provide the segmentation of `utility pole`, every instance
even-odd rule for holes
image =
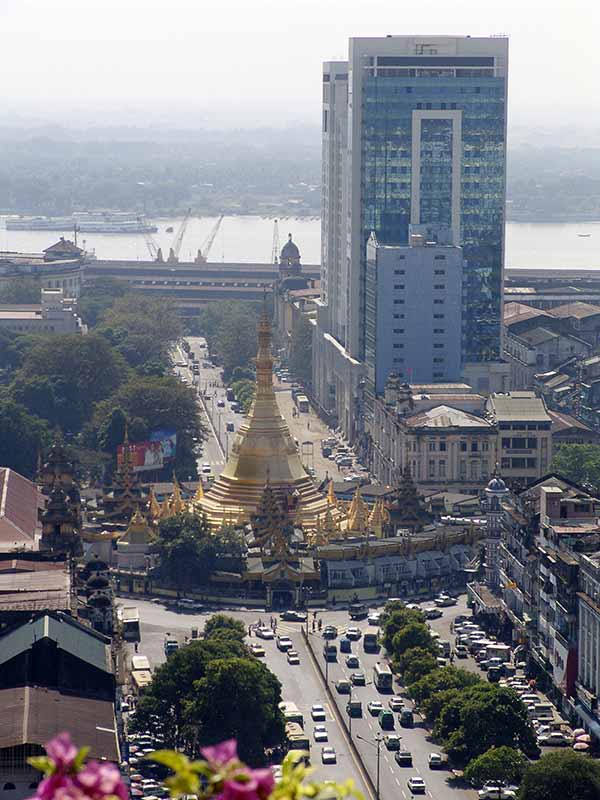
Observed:
[[[383,736],[378,732],[375,737],[375,741],[369,740],[357,734],[357,738],[376,748],[376,800],[380,800],[380,755],[381,743],[383,740]]]

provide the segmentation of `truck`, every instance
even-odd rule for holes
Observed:
[[[179,648],[179,642],[175,639],[166,638],[164,644],[164,648],[165,656],[168,658],[172,653],[176,652]]]
[[[137,607],[133,606],[119,607],[117,614],[122,626],[123,637],[126,641],[137,642],[141,641],[139,614]]]
[[[488,660],[492,658],[498,658],[505,662],[509,662],[511,657],[511,648],[507,645],[499,643],[488,643],[486,647],[486,657]]]
[[[309,402],[307,397],[303,394],[298,394],[295,399],[295,403],[299,412],[304,413],[309,412]]]
[[[352,620],[357,620],[366,618],[368,615],[368,608],[365,604],[358,602],[354,602],[350,604],[349,611],[349,615]]]

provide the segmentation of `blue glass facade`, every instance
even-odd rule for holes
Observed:
[[[362,112],[362,133],[361,217],[365,245],[371,231],[375,231],[378,240],[387,244],[407,244],[411,210],[412,181],[419,181],[420,222],[450,225],[451,216],[453,127],[451,119],[421,119],[420,174],[413,175],[413,110],[461,111],[460,174],[460,237],[458,242],[463,248],[465,267],[463,275],[463,362],[493,361],[500,358],[501,326],[501,303],[505,186],[505,78],[468,70],[441,70],[438,77],[405,75],[414,70],[399,69],[365,75],[363,81]]]

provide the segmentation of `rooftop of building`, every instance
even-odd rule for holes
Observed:
[[[8,551],[19,548],[33,548],[36,534],[39,529],[38,514],[40,499],[38,488],[34,483],[10,468],[0,467],[0,550]]]
[[[539,317],[546,317],[550,318],[552,316],[549,312],[516,302],[510,302],[505,304],[503,313],[504,323],[507,327],[522,322]]]
[[[572,380],[572,379],[569,375],[553,371],[551,372],[537,374],[535,377],[538,382],[543,383],[545,387],[552,389],[560,386]]]
[[[0,749],[10,748],[26,744],[34,744],[42,747],[58,733],[68,730],[75,742],[83,742],[90,747],[89,757],[119,763],[120,758],[113,703],[109,701],[79,697],[42,687],[22,686],[0,690],[0,706],[3,710],[3,724],[0,730]]]
[[[559,334],[541,326],[530,329],[529,331],[520,333],[519,337],[524,340],[529,344],[534,347],[538,346],[546,342],[555,340],[560,338],[560,334]]]
[[[570,414],[565,413],[548,409],[548,413],[552,421],[552,434],[557,433],[574,428],[587,433],[593,433],[592,429]]]
[[[551,315],[558,318],[565,318],[572,317],[580,320],[591,316],[600,315],[600,306],[594,305],[579,301],[566,304],[551,309]]]
[[[455,393],[464,394],[473,394],[472,388],[469,384],[457,382],[455,383],[442,383],[420,384],[409,384],[412,394],[451,394]]]
[[[470,413],[445,405],[440,405],[426,411],[407,417],[403,422],[409,427],[418,428],[446,429],[451,428],[471,428],[487,429],[491,430],[492,426],[487,420]]]
[[[496,393],[491,395],[488,402],[497,422],[518,422],[551,422],[543,400],[531,391],[513,391],[505,393]]]

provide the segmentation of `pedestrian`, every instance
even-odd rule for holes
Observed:
[[[139,644],[136,640],[134,647],[136,653],[138,652]]]
[[[307,429],[310,430],[310,420],[308,420],[307,423]]]
[[[316,627],[316,620],[313,619],[312,626],[313,633],[315,631]]]
[[[252,633],[252,626],[250,625],[248,625],[248,635],[251,639]]]

